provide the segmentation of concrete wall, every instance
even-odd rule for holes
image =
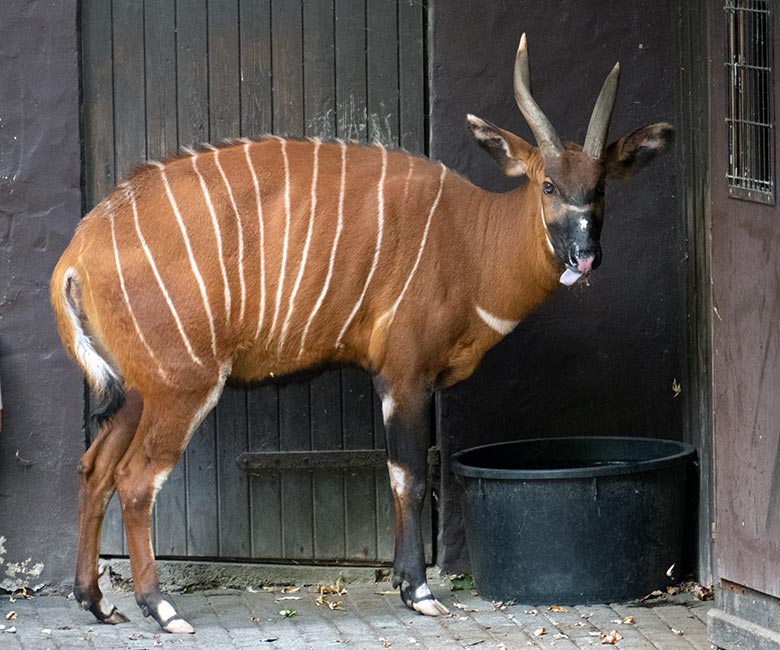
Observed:
[[[677,187],[676,153],[672,151],[631,181],[608,183],[606,219],[602,239],[604,259],[588,287],[565,288],[490,352],[472,378],[440,396],[438,413],[440,440],[445,460],[456,449],[515,438],[572,434],[629,435],[682,438],[682,399],[675,398],[672,381],[681,379],[683,304],[681,276],[685,253]],[[582,143],[594,102],[605,77],[618,59],[622,67],[621,85],[610,132],[613,140],[646,123],[675,120],[677,94],[672,4],[644,0],[628,3],[618,0],[563,0],[553,3],[511,0],[477,3],[462,0],[434,3],[431,94],[431,154],[484,188],[504,192],[519,181],[507,179],[467,132],[465,116],[469,111],[534,142],[512,95],[512,68],[520,33],[528,33],[533,94],[563,139]],[[466,567],[457,486],[445,471],[440,520],[444,522],[439,559],[450,570]]]
[[[80,373],[64,356],[49,309],[48,279],[59,255],[69,240],[81,214],[79,116],[79,93],[76,0],[5,0],[0,11],[0,373],[2,380],[4,419],[0,440],[0,539],[0,588],[13,588],[20,583],[57,585],[71,579],[74,568],[76,532],[76,465],[83,448],[83,384]]]

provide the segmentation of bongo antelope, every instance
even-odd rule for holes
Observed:
[[[605,179],[630,177],[670,145],[673,127],[663,122],[646,126],[607,146],[607,133],[618,84],[619,66],[608,75],[594,108],[584,146],[562,141],[531,95],[525,35],[515,60],[514,89],[517,104],[534,134],[537,146],[470,114],[470,131],[508,176],[528,176],[528,182],[503,195],[485,192],[440,164],[381,146],[267,137],[259,141],[244,140],[146,165],[86,215],[53,273],[51,298],[62,342],[84,372],[96,398],[89,424],[98,434],[80,463],[79,536],[74,595],[101,621],[117,624],[126,620],[97,587],[99,534],[107,503],[118,490],[138,604],[168,632],[190,633],[194,630],[160,590],[150,538],[150,512],[157,493],[205,416],[216,405],[226,381],[255,382],[323,365],[354,364],[371,372],[380,398],[387,432],[388,467],[395,504],[394,581],[406,606],[428,616],[447,613],[426,584],[420,516],[426,481],[427,426],[432,392],[468,378],[485,353],[562,284],[573,284],[599,266]]]

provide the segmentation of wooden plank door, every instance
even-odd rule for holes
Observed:
[[[179,147],[240,136],[256,137],[264,133],[377,141],[423,154],[426,147],[424,5],[414,0],[83,0],[81,13],[82,27],[86,209],[90,209],[139,163],[175,153]],[[208,416],[158,497],[154,515],[153,543],[159,557],[235,558],[281,561],[331,561],[375,564],[392,561],[392,500],[381,454],[365,452],[385,449],[381,410],[366,372],[349,369],[331,372],[310,381],[250,390],[228,387],[215,411]],[[125,555],[119,507],[113,500],[104,526],[103,554]],[[428,548],[430,557],[432,532],[428,516]]]
[[[780,213],[775,200],[777,133],[774,115],[779,100],[777,87],[772,80],[778,65],[776,39],[773,48],[771,3],[759,0],[720,3],[712,12],[712,141],[711,151],[713,326],[716,517],[715,540],[718,571],[724,586],[737,585],[780,598],[780,398]]]

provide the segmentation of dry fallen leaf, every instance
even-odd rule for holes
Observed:
[[[635,617],[632,615],[628,615],[630,616],[627,616],[621,620],[620,624],[631,624],[631,625],[635,624]]]
[[[538,637],[544,635],[548,632],[547,631],[545,627],[540,627],[535,630],[533,634]]]
[[[650,600],[663,596],[663,592],[659,590],[656,590],[640,599],[638,603],[643,604]]]
[[[539,614],[539,611],[536,609],[531,609],[529,610],[525,610],[524,613],[528,615],[532,615],[534,616]]]
[[[18,617],[16,611],[11,610],[13,611],[9,611],[5,616],[5,620],[14,620]]]
[[[566,612],[569,610],[565,607],[564,607],[556,605],[552,605],[548,607],[548,611],[553,612]]]
[[[303,596],[281,596],[276,598],[275,597],[275,602],[285,601],[290,600],[301,600]]]
[[[287,618],[291,618],[297,615],[297,611],[292,609],[285,609],[279,611],[279,615],[284,617]]]
[[[685,633],[681,630],[676,629],[674,628],[670,628],[673,634],[674,634],[678,636],[683,636],[684,634]]]
[[[602,639],[601,643],[607,645],[614,645],[623,638],[615,629],[609,633],[605,635]]]
[[[296,593],[301,590],[299,586],[287,586],[282,588],[281,592],[284,594]]]
[[[478,609],[471,607],[468,606],[458,602],[453,602],[453,607],[454,607],[461,610],[469,612],[478,612]]]
[[[250,622],[259,622],[259,619],[255,616],[251,616],[249,619]]]
[[[399,590],[387,590],[385,591],[373,592],[377,595],[386,596],[397,595],[400,593]]]
[[[667,587],[666,592],[669,595],[674,596],[678,594],[680,590],[676,587]]]

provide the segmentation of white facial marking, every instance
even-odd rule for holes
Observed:
[[[388,461],[388,466],[391,488],[396,497],[401,498],[404,496],[407,490],[408,470],[401,466]]]
[[[174,607],[166,600],[161,600],[157,608],[157,612],[160,620],[164,622],[178,615]]]
[[[239,317],[239,321],[243,323],[246,303],[246,287],[244,269],[244,239],[242,222],[236,201],[231,186],[225,173],[219,161],[219,150],[214,148],[214,158],[215,164],[222,178],[224,184],[228,193],[229,199],[235,216],[238,239],[238,267],[241,296],[241,303]]]
[[[211,338],[211,345],[213,354],[216,355],[216,335],[213,315],[210,306],[203,278],[196,261],[194,255],[188,233],[178,206],[174,197],[165,171],[164,166],[160,166],[161,175],[169,202],[172,208],[184,242],[193,274],[195,277],[201,296],[203,304],[209,323]]]
[[[291,220],[290,179],[289,161],[286,149],[286,142],[283,138],[278,138],[281,144],[281,150],[285,175],[285,226],[281,264],[276,295],[276,302],[271,326],[269,334],[272,335],[275,330],[280,310],[288,251]]]
[[[260,189],[256,171],[252,163],[249,149],[252,142],[246,141],[244,148],[246,161],[251,173],[256,196],[256,200],[260,239],[260,279],[261,281],[259,303],[259,311],[257,327],[255,335],[256,340],[259,336],[264,318],[266,303],[265,251],[264,242],[264,223]]]
[[[156,364],[158,369],[158,373],[165,383],[170,384],[170,381],[165,371],[151,348],[142,331],[139,324],[131,304],[126,285],[120,260],[116,238],[114,214],[111,214],[110,219],[113,249],[116,267],[124,300],[134,326],[136,333],[150,357]]]
[[[545,217],[543,202],[544,201],[540,200],[540,206],[541,218],[545,233],[545,237],[547,245],[551,253],[554,253],[554,248],[551,241],[549,237],[549,232]]]
[[[384,189],[387,167],[387,151],[385,147],[380,144],[377,144],[381,151],[382,163],[380,178],[377,189],[377,235],[375,249],[370,269],[361,293],[349,316],[343,326],[337,338],[335,347],[339,347],[342,339],[352,321],[362,305],[369,286],[377,267],[381,249],[383,235],[384,219]]]
[[[161,277],[146,241],[142,233],[140,226],[136,202],[132,188],[128,187],[134,217],[134,221],[136,232],[159,287],[163,295],[171,313],[176,323],[180,336],[192,360],[198,365],[203,366],[202,360],[195,354],[190,342],[184,330],[181,320]]]
[[[580,218],[578,222],[580,230],[584,232],[587,231],[588,227],[588,220],[583,217],[584,218]]]
[[[384,314],[382,318],[388,317],[393,319],[398,308],[418,269],[427,240],[432,220],[440,200],[442,194],[445,178],[447,171],[446,167],[442,164],[438,190],[429,212],[415,261],[410,272],[398,297],[389,311]]]
[[[567,211],[571,212],[588,213],[594,210],[594,204],[588,204],[584,206],[577,205],[565,203]]]
[[[476,310],[481,319],[492,329],[503,336],[509,333],[518,325],[520,321],[503,319],[499,318],[487,311],[476,305],[475,306]]]
[[[307,334],[316,315],[323,303],[329,288],[333,273],[336,257],[336,253],[343,228],[344,214],[344,204],[346,177],[347,145],[343,140],[337,140],[341,150],[341,170],[336,232],[331,250],[328,269],[322,290],[308,319],[302,334],[299,352],[299,356],[303,355]]]
[[[231,301],[231,295],[224,258],[223,243],[220,228],[212,199],[204,178],[197,166],[197,155],[193,151],[191,159],[193,169],[198,177],[203,196],[209,212],[216,239],[219,264],[223,281],[224,291],[224,297],[227,321],[230,321]]]
[[[282,327],[279,345],[280,352],[284,345],[294,308],[294,301],[301,284],[306,265],[313,232],[317,202],[317,185],[318,175],[320,140],[316,138],[312,140],[314,144],[313,161],[313,168],[310,195],[310,210],[307,234],[304,245],[298,273],[289,298],[288,312]]]

